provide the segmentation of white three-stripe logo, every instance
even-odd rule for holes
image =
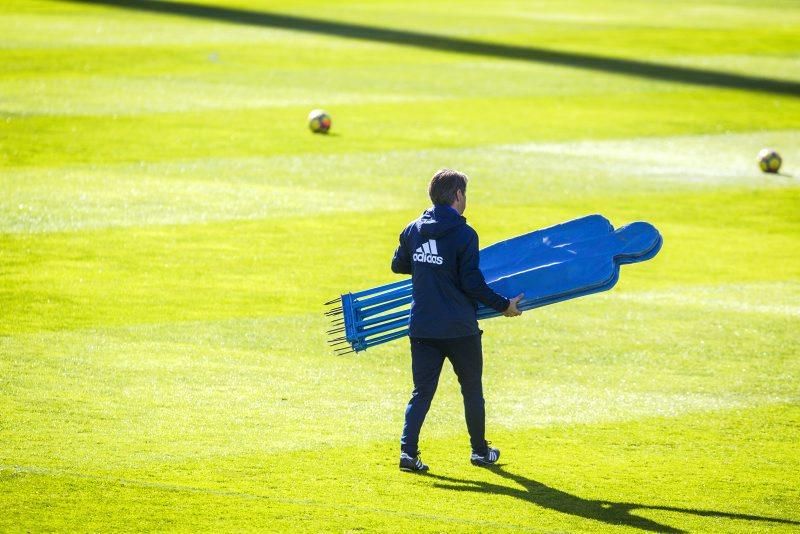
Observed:
[[[437,244],[435,239],[431,239],[419,247],[418,247],[412,257],[413,261],[417,262],[441,265],[443,262],[443,258],[438,255],[438,251]]]
[[[436,240],[432,239],[416,249],[416,252],[420,253],[438,255]]]

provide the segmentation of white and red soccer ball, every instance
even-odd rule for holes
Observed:
[[[310,112],[308,119],[309,128],[315,133],[327,133],[331,127],[332,121],[330,115],[323,110],[319,109],[315,109]]]

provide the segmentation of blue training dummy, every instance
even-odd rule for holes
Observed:
[[[617,283],[621,264],[642,262],[654,257],[662,246],[662,237],[650,223],[635,222],[615,230],[608,220],[599,215],[590,215],[493,244],[480,251],[480,268],[488,285],[500,295],[516,295],[524,292],[524,297],[517,305],[520,310],[526,310],[610,289]],[[354,293],[345,294],[325,305],[342,304],[325,313],[334,319],[329,335],[345,334],[329,341],[339,354],[365,350],[369,347],[407,336],[411,295],[411,279],[401,281]],[[494,309],[479,305],[477,315],[479,320],[500,316]]]

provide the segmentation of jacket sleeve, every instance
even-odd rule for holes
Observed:
[[[405,243],[405,230],[400,234],[399,241],[399,245],[395,251],[391,264],[391,268],[394,273],[401,274],[412,274],[412,268],[411,259]]]
[[[509,307],[509,299],[500,295],[490,288],[487,284],[482,273],[479,268],[479,251],[478,236],[473,230],[469,241],[463,252],[459,257],[459,277],[462,290],[469,297],[499,312],[503,312]]]

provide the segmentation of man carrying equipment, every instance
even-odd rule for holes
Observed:
[[[487,285],[479,268],[479,249],[477,232],[467,225],[465,217],[467,176],[457,171],[443,168],[432,177],[428,192],[434,207],[425,211],[419,219],[409,224],[400,235],[399,244],[392,261],[392,272],[412,275],[412,298],[409,325],[414,390],[405,412],[405,422],[401,439],[400,469],[407,471],[425,471],[429,468],[420,460],[418,446],[419,434],[437,387],[445,357],[449,358],[460,383],[464,404],[466,422],[472,448],[471,461],[473,465],[486,466],[497,462],[501,451],[490,446],[485,437],[485,412],[482,385],[482,360],[481,331],[478,327],[476,311],[479,302],[509,317],[521,315],[517,305],[523,294],[510,299],[496,293]]]

